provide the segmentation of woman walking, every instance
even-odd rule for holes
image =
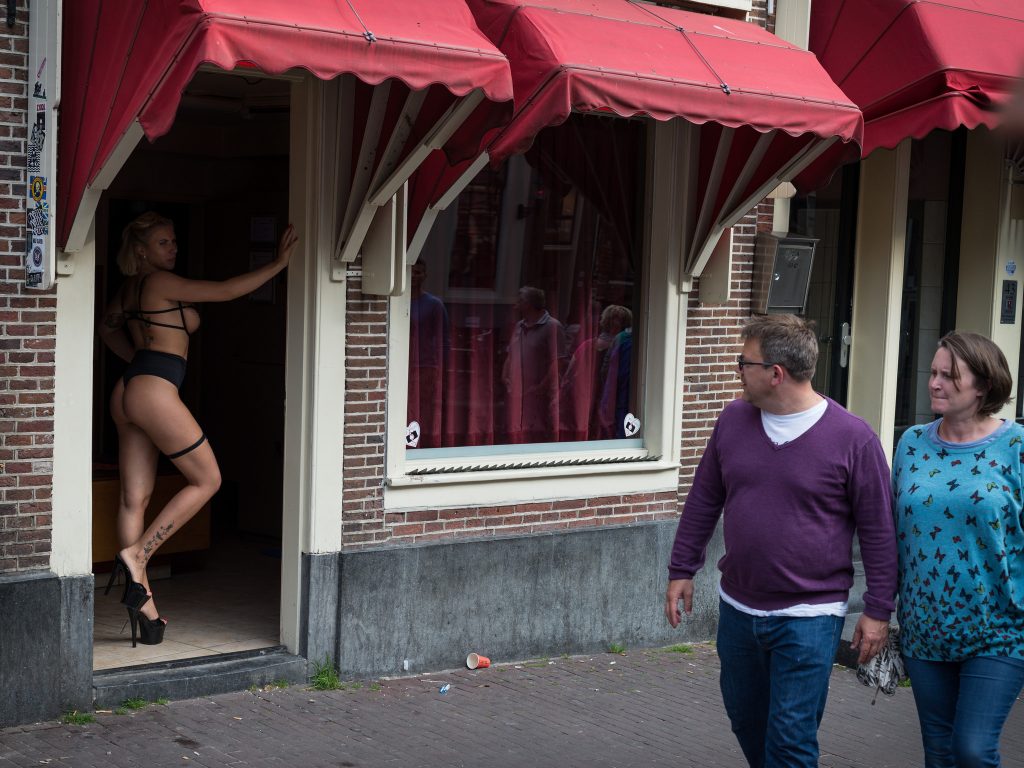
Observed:
[[[932,412],[940,416],[936,421],[908,429],[899,442],[893,461],[894,501],[900,561],[899,619],[903,652],[919,715],[927,768],[969,768],[1000,765],[998,737],[1024,682],[1024,521],[1022,517],[1022,458],[1024,454],[1024,427],[993,415],[1010,399],[1012,380],[1005,357],[995,343],[975,333],[953,332],[942,338],[932,361],[929,385]]]

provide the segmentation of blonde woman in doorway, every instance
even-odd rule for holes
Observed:
[[[172,221],[150,211],[133,220],[124,230],[117,263],[126,279],[106,310],[99,328],[100,336],[113,352],[128,362],[128,367],[111,395],[110,410],[118,432],[121,491],[117,522],[120,547],[106,590],[108,594],[119,571],[126,578],[121,601],[128,610],[134,648],[138,627],[139,642],[150,645],[162,643],[166,621],[158,616],[145,569],[152,555],[205,505],[220,487],[221,477],[217,461],[204,433],[178,394],[185,376],[189,339],[200,325],[197,303],[228,301],[249,294],[286,268],[299,239],[291,225],[284,231],[274,261],[250,272],[222,281],[191,280],[173,273],[178,248]],[[143,518],[154,487],[159,453],[164,453],[183,475],[187,483],[165,506],[147,528]]]

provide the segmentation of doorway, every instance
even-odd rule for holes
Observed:
[[[904,272],[893,447],[897,444],[903,432],[912,425],[930,422],[933,418],[928,390],[930,367],[939,339],[955,327],[967,136],[966,128],[955,132],[935,131],[923,139],[912,141],[910,167],[904,263]]]
[[[845,406],[847,398],[850,327],[852,313],[853,267],[859,182],[859,163],[845,166],[835,173],[826,186],[795,197],[791,200],[789,230],[791,234],[814,238],[818,241],[815,249],[804,317],[814,322],[819,341],[819,357],[813,382],[816,390]]]
[[[190,341],[188,372],[181,394],[208,436],[221,468],[222,486],[211,502],[157,552],[148,570],[158,609],[169,622],[162,645],[131,648],[124,609],[113,595],[96,594],[94,669],[100,670],[257,649],[280,645],[280,610],[287,274],[283,273],[247,297],[201,307],[202,328]],[[121,283],[115,259],[123,226],[145,210],[154,210],[174,220],[180,251],[175,271],[191,279],[224,280],[273,259],[277,239],[288,222],[290,82],[268,78],[201,72],[188,85],[171,132],[151,144],[145,142],[137,148],[102,198],[97,214],[97,313]],[[96,346],[94,391],[93,553],[97,584],[104,585],[116,550],[117,442],[106,399],[125,364],[108,350]],[[153,515],[181,485],[180,474],[162,458],[150,511]]]

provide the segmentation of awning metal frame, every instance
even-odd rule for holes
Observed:
[[[736,201],[762,160],[771,142],[768,134],[764,134],[758,141],[713,225],[708,226],[710,201],[715,199],[721,180],[721,170],[716,177],[715,171],[724,166],[731,141],[721,141],[717,147],[715,160],[698,221],[685,262],[682,266],[681,292],[689,292],[692,288],[692,280],[700,276],[724,231],[735,225],[752,209],[782,182],[791,180],[812,163],[834,144],[838,137],[813,140],[743,199]]]
[[[359,156],[334,253],[335,262],[350,263],[362,252],[364,276],[363,292],[379,295],[399,295],[404,291],[407,280],[405,265],[410,262],[406,253],[408,197],[408,180],[431,153],[441,149],[484,99],[483,91],[478,89],[455,101],[415,146],[406,151],[413,127],[426,98],[427,91],[409,92],[394,130],[378,163],[376,155],[390,90],[382,85],[375,88],[360,148]],[[343,92],[342,100],[351,103],[355,91]],[[349,122],[354,118],[354,110],[349,108]]]
[[[407,264],[411,265],[416,263],[434,223],[439,214],[448,208],[451,204],[476,176],[481,171],[488,165],[490,158],[488,152],[482,152],[448,188],[443,196],[437,201],[427,207],[409,244],[406,254]]]

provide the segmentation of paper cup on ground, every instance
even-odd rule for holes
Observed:
[[[466,664],[469,669],[486,668],[490,666],[491,662],[489,658],[475,653],[471,653],[467,655]]]

